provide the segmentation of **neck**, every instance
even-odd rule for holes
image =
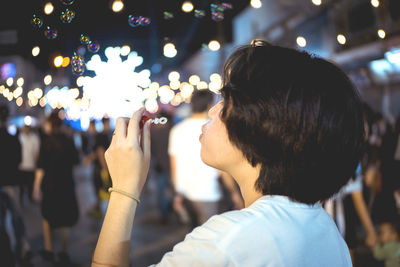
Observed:
[[[235,164],[229,172],[233,176],[235,180],[238,184],[240,188],[242,196],[244,200],[245,207],[247,207],[254,203],[258,199],[264,195],[262,193],[255,190],[255,183],[260,174],[261,165],[254,167],[246,161],[241,164]]]

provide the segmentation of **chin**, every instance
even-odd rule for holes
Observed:
[[[204,152],[203,146],[200,153],[201,159],[205,164],[209,166],[217,169],[222,170],[220,166],[218,164],[215,157],[211,157],[205,150]]]

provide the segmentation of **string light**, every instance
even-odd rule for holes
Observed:
[[[194,8],[192,3],[189,1],[185,1],[182,5],[182,11],[183,11],[187,13],[191,12],[193,9]]]
[[[379,29],[377,32],[377,33],[379,37],[379,38],[384,39],[386,36],[386,34],[384,30],[383,29]]]
[[[379,0],[371,0],[371,2],[370,2],[372,6],[376,8],[379,7],[380,3]]]
[[[298,36],[296,40],[298,46],[303,47],[305,47],[307,42],[306,43],[306,39],[304,37],[300,36]]]
[[[312,0],[312,3],[317,6],[321,5],[322,1],[321,3],[321,0]]]
[[[32,48],[32,55],[35,57],[39,55],[40,51],[40,47],[38,46],[36,46]]]
[[[344,45],[346,42],[346,37],[342,34],[338,34],[337,36],[337,40],[339,44]]]
[[[262,4],[261,0],[251,0],[250,4],[253,8],[257,8],[255,9],[261,8]]]
[[[52,3],[50,2],[49,2],[45,4],[44,8],[44,12],[46,15],[50,15],[54,10],[54,7]]]
[[[208,47],[211,51],[218,51],[220,48],[220,43],[218,42],[219,41],[213,40],[209,42]]]
[[[121,11],[122,11],[122,10],[124,7],[124,3],[120,0],[115,0],[112,5],[112,10],[117,13]]]

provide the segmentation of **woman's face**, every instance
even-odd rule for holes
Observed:
[[[222,109],[223,105],[223,101],[220,101],[208,111],[209,120],[202,128],[202,133],[199,138],[201,143],[201,157],[204,163],[212,167],[225,171],[229,172],[230,166],[234,166],[238,161],[243,160],[242,154],[229,140],[227,132],[225,125],[221,120],[220,116]]]

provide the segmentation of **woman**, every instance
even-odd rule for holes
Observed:
[[[69,257],[67,251],[67,244],[69,236],[69,228],[73,226],[77,221],[78,217],[78,207],[75,192],[73,176],[73,165],[79,163],[78,153],[72,140],[61,131],[62,120],[58,117],[58,113],[54,112],[46,119],[45,130],[48,135],[44,140],[41,145],[38,162],[38,168],[35,173],[34,190],[33,194],[35,199],[41,202],[41,209],[43,220],[44,249],[40,255],[46,260],[51,261],[55,260],[52,244],[52,231],[55,229],[60,229],[62,241],[61,251],[58,254],[58,260],[63,261],[69,261]]]
[[[256,39],[249,45],[241,47],[230,56],[224,67],[222,98],[208,113],[209,120],[203,127],[201,138],[201,159],[207,164],[230,174],[239,185],[245,204],[244,209],[214,216],[191,233],[169,253],[164,256],[157,266],[352,266],[349,251],[334,222],[319,203],[329,198],[349,181],[361,158],[364,134],[362,104],[354,87],[344,73],[331,63],[303,52],[272,45]],[[138,110],[127,124],[122,118],[118,120],[112,142],[106,153],[106,159],[113,182],[109,206],[93,257],[92,266],[128,266],[129,246],[134,216],[139,197],[146,179],[150,156],[150,123],[146,123],[142,133],[138,126],[143,110]]]

